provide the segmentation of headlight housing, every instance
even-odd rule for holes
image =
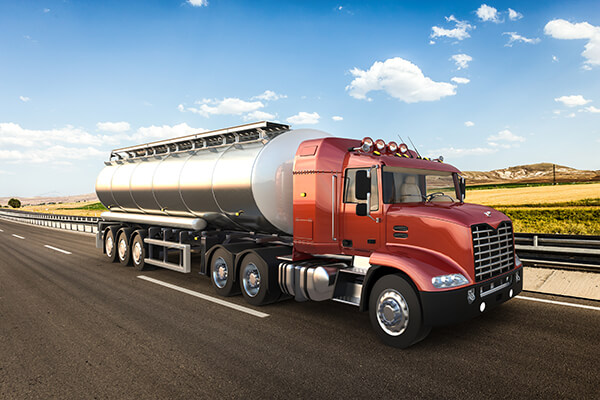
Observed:
[[[432,283],[435,288],[449,288],[464,285],[470,282],[461,274],[451,274],[447,275],[437,276],[432,278]]]

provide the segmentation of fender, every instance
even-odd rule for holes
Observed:
[[[371,288],[377,279],[388,273],[398,272],[405,276],[414,286],[417,292],[444,291],[434,287],[431,281],[432,277],[437,276],[459,273],[466,277],[469,283],[465,285],[451,288],[451,290],[474,284],[466,269],[449,257],[441,253],[415,246],[403,245],[402,247],[396,246],[389,246],[385,248],[389,252],[376,251],[371,254],[369,261],[372,266],[365,277],[361,295],[360,311],[366,311],[368,307],[368,300]]]

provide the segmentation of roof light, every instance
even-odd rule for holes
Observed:
[[[366,153],[372,151],[373,147],[374,144],[372,139],[369,137],[364,137],[361,144],[361,150]]]
[[[375,143],[375,147],[377,151],[381,152],[385,149],[386,145],[384,141],[382,139],[378,139]]]
[[[407,153],[408,151],[408,146],[405,144],[403,143],[399,145],[400,154],[401,153]]]
[[[390,141],[387,146],[388,148],[388,152],[392,154],[396,153],[398,150],[398,146],[396,142]]]

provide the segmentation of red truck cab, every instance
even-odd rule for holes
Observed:
[[[361,310],[370,312],[373,327],[384,342],[397,347],[406,347],[424,338],[433,326],[449,324],[478,315],[515,296],[522,290],[522,265],[515,254],[512,223],[506,215],[491,208],[464,202],[465,186],[459,170],[441,160],[423,158],[403,144],[374,142],[368,137],[362,141],[329,137],[304,142],[299,146],[294,163],[293,203],[294,211],[294,262],[316,256],[337,255],[353,256],[354,267],[365,272],[358,282],[360,293],[347,294],[358,302]]]

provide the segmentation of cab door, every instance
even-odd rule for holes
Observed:
[[[349,168],[344,171],[344,195],[342,201],[341,232],[340,238],[344,253],[352,253],[353,251],[364,252],[371,252],[382,245],[381,238],[381,229],[383,218],[383,208],[380,202],[380,169],[375,167],[370,168]],[[370,206],[365,199],[358,199],[356,195],[357,171],[366,171],[370,177]],[[360,204],[366,205],[366,208],[370,210],[369,215],[361,216],[357,214],[357,208]]]

